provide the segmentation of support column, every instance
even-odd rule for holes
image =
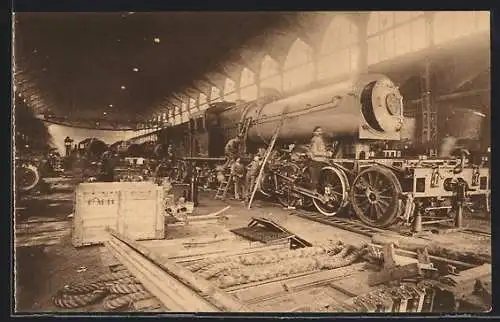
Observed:
[[[358,21],[357,20],[358,32],[359,55],[358,60],[358,70],[362,73],[366,73],[368,68],[368,42],[367,37],[368,33],[367,30],[369,15],[369,13],[360,15]]]
[[[429,149],[437,149],[437,116],[435,107],[435,103],[433,99],[431,89],[432,91],[431,77],[432,77],[430,69],[431,67],[431,63],[429,59],[426,59],[424,63],[423,69],[421,75],[421,95],[422,99],[421,110],[422,123],[421,134],[421,143]]]

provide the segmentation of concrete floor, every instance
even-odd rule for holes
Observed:
[[[75,249],[71,244],[71,217],[67,217],[73,212],[73,194],[68,192],[27,199],[17,203],[16,216],[16,247],[15,252],[16,274],[16,312],[40,312],[63,311],[52,304],[51,297],[67,283],[88,280],[109,270],[101,260],[99,246],[92,246]],[[194,213],[202,215],[217,211],[228,205],[232,207],[225,213],[229,219],[221,224],[193,224],[185,226],[166,226],[166,239],[205,236],[216,233],[223,233],[232,228],[246,226],[253,217],[265,217],[274,221],[306,240],[314,244],[319,244],[329,240],[341,240],[347,244],[360,244],[369,242],[369,238],[350,232],[297,217],[273,203],[256,199],[250,211],[239,201],[222,201],[213,199],[214,192],[201,192],[200,197],[200,204]],[[461,250],[466,245],[478,248],[491,248],[489,238],[469,236],[466,242],[462,233],[449,233],[451,234],[430,236]],[[474,226],[487,226],[487,220],[468,217],[465,222],[470,222]],[[98,311],[103,309],[90,306],[84,311]]]

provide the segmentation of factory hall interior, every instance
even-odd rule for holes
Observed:
[[[437,11],[171,12],[15,12],[12,17],[13,212],[13,314],[56,313],[156,314],[174,312],[265,312],[396,313],[483,313],[492,312],[491,199],[491,114],[490,11]]]

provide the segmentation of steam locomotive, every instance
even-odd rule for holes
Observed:
[[[389,153],[392,143],[396,144],[408,139],[405,135],[402,96],[395,84],[385,75],[367,74],[347,81],[326,86],[283,98],[276,92],[251,102],[233,103],[224,102],[213,104],[206,110],[192,116],[188,122],[163,130],[159,140],[176,145],[178,153],[188,162],[212,164],[223,161],[224,145],[228,139],[239,134],[244,135],[244,154],[253,154],[268,145],[275,131],[279,127],[278,146],[294,148],[275,150],[265,168],[258,188],[262,195],[275,198],[285,205],[313,206],[324,216],[334,216],[350,208],[362,222],[375,227],[387,227],[400,222],[411,223],[418,213],[430,218],[440,218],[445,221],[450,219],[457,210],[456,205],[465,202],[468,197],[483,198],[487,209],[490,192],[490,178],[487,160],[472,163],[465,152],[455,157],[424,159],[396,151]],[[307,146],[315,126],[321,127],[332,142],[333,157],[322,168],[319,190],[313,191],[308,174]]]

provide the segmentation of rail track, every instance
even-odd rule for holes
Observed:
[[[398,229],[397,227],[386,229],[382,229],[368,226],[353,218],[351,219],[335,217],[328,217],[318,213],[301,211],[295,211],[293,214],[299,217],[317,222],[338,228],[352,232],[369,237],[373,236],[380,233],[389,233],[394,234],[407,235],[408,231],[405,229]],[[467,228],[459,229],[460,232],[469,234],[482,236],[491,238],[491,232],[480,230]]]
[[[308,212],[300,212],[296,211],[293,214],[299,217],[317,222],[338,228],[356,233],[362,235],[370,237],[380,233],[387,233],[389,232],[394,233],[394,231],[381,229],[368,226],[354,219],[348,219],[336,217],[328,217],[318,213]]]

